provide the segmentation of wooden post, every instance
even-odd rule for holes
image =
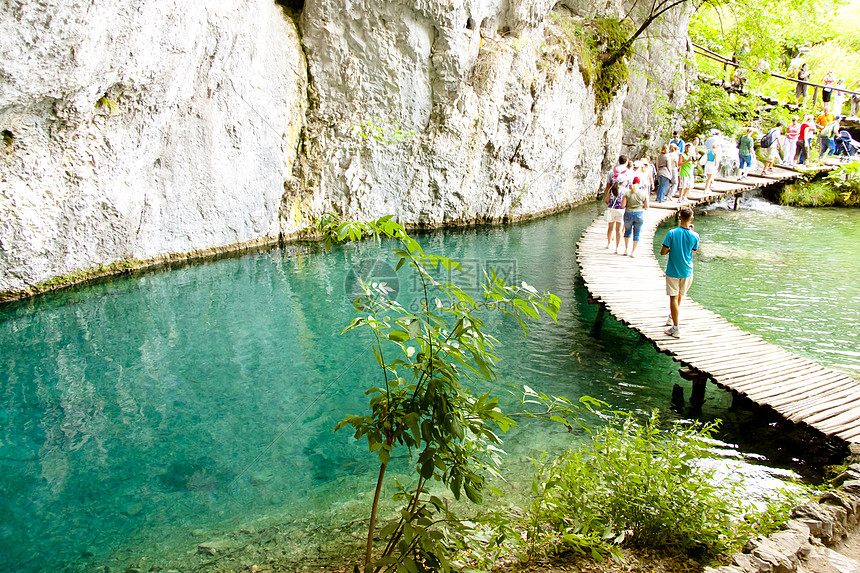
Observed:
[[[671,405],[673,410],[679,413],[683,411],[684,401],[684,391],[682,386],[678,384],[674,384],[672,392]]]
[[[733,210],[735,210],[735,212],[738,208],[739,199],[739,195],[735,195],[734,198],[734,203]]]
[[[682,378],[691,381],[692,385],[690,403],[694,410],[699,411],[704,403],[707,380],[709,376],[693,368],[679,369],[679,373]]]
[[[690,400],[691,407],[699,411],[704,403],[706,390],[707,378],[703,378],[699,378],[692,380],[692,388]]]
[[[594,325],[591,332],[595,335],[599,335],[605,320],[606,308],[603,303],[598,303],[599,305]]]

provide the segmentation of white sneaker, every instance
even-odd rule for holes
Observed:
[[[669,336],[676,338],[680,338],[680,334],[679,327],[677,326],[672,326],[663,331],[663,332]]]
[[[674,324],[673,320],[671,315],[669,315],[665,323],[665,326],[673,326]]]

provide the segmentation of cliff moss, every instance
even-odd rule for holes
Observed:
[[[627,60],[633,51],[627,41],[631,33],[628,23],[614,18],[599,18],[590,21],[587,29],[587,44],[593,56],[594,66],[592,74],[596,100],[595,105],[598,110],[604,109],[612,100],[622,85],[626,85],[629,75]],[[609,63],[610,56],[619,49],[624,51],[622,56]]]
[[[544,57],[560,63],[567,61],[572,64],[575,60],[586,85],[591,86],[595,93],[595,108],[599,112],[605,109],[628,79],[629,75],[627,60],[631,54],[631,48],[628,42],[631,32],[628,22],[612,18],[597,18],[583,21],[555,10],[550,14],[546,28],[547,40]],[[610,56],[614,55],[620,49],[624,53],[610,61]]]
[[[127,260],[117,261],[108,265],[101,265],[94,267],[55,277],[37,284],[34,289],[38,292],[52,290],[59,287],[74,284],[86,280],[97,277],[116,274],[126,270],[130,270],[139,266],[141,262],[133,259]]]

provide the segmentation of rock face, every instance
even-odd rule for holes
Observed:
[[[857,536],[860,531],[860,482],[855,479],[860,473],[860,464],[854,463],[836,481],[841,483],[840,489],[827,491],[817,500],[795,507],[791,512],[792,519],[785,524],[783,529],[768,536],[758,536],[747,541],[742,553],[732,555],[732,564],[716,568],[706,567],[704,573],[860,573],[860,562],[844,553],[827,546],[835,546],[845,538],[850,538],[843,544],[856,550]]]
[[[300,21],[313,85],[313,105],[309,113],[304,165],[300,171],[295,211],[315,215],[331,209],[359,219],[392,212],[404,223],[431,225],[455,222],[492,221],[555,209],[583,199],[597,190],[605,155],[618,152],[622,132],[620,112],[623,93],[606,109],[596,113],[593,90],[584,82],[576,57],[565,44],[577,21],[568,9],[549,10],[550,3],[477,0],[462,3],[358,0],[321,0],[307,4]]]
[[[45,0],[11,0],[0,7],[0,152],[0,292],[18,290],[47,279],[124,259],[143,259],[277,236],[284,178],[291,172],[306,105],[306,67],[294,24],[269,0],[218,0],[213,2],[135,1],[97,2]]]
[[[678,30],[688,30],[691,13],[689,10],[673,10],[668,12],[649,29],[648,37],[658,36],[662,40],[656,43],[641,38],[635,45],[636,52],[630,64],[631,71],[628,83],[628,93],[623,105],[624,131],[624,147],[631,155],[636,156],[655,151],[664,143],[668,142],[667,134],[681,127],[671,115],[666,113],[667,107],[681,107],[685,102],[696,74],[687,62],[694,61],[694,52],[686,34],[678,34]]]
[[[596,106],[594,88],[582,72],[582,19],[625,14],[622,6],[571,0],[314,0],[281,2],[297,10],[300,33],[285,9],[269,0],[239,0],[198,3],[168,1],[103,3],[12,0],[0,9],[0,294],[21,291],[48,279],[129,259],[143,260],[294,235],[323,213],[335,210],[352,219],[394,214],[405,224],[426,226],[519,218],[559,209],[596,194],[604,170],[613,162],[634,129],[649,133],[650,102],[675,81],[683,50],[653,42],[639,66],[651,72],[647,83],[633,72],[630,95],[623,87],[607,106]],[[685,36],[686,15],[670,13],[663,22],[671,37]],[[683,81],[667,98],[682,97]],[[622,122],[622,107],[634,120]]]

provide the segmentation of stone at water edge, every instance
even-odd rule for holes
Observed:
[[[807,563],[807,570],[811,572],[820,573],[860,573],[860,562],[839,553],[827,547],[815,547]]]

